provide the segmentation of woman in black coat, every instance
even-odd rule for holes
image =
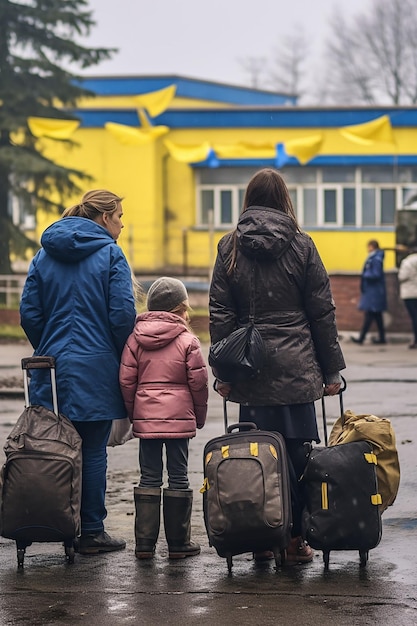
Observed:
[[[224,236],[220,241],[210,289],[210,332],[212,344],[230,334],[235,329],[248,323],[252,296],[255,324],[262,336],[266,347],[266,362],[256,378],[232,385],[224,381],[216,381],[217,392],[240,405],[240,421],[254,421],[260,429],[280,432],[285,438],[288,455],[298,479],[302,474],[306,463],[304,441],[319,441],[314,403],[322,394],[333,395],[339,393],[341,381],[340,370],[346,367],[339,344],[335,318],[335,309],[328,276],[313,241],[307,234],[300,231],[285,182],[277,171],[265,168],[254,175],[247,187],[242,214],[234,231]],[[293,537],[287,551],[287,560],[295,562],[312,561],[313,553],[301,536],[301,517],[304,504],[302,494],[297,481],[298,497],[293,499]]]

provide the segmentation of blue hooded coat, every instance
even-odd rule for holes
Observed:
[[[386,289],[383,267],[384,251],[378,248],[369,254],[365,262],[361,277],[361,296],[358,308],[363,311],[380,312],[387,310]]]
[[[130,268],[122,251],[105,228],[86,218],[78,217],[66,217],[51,225],[42,235],[42,247],[32,261],[24,288],[20,306],[21,324],[37,355],[55,356],[59,410],[73,421],[91,421],[124,418],[126,413],[118,382],[120,358],[126,340],[133,329],[136,316]],[[51,407],[51,393],[49,381],[45,371],[32,370],[31,403]]]

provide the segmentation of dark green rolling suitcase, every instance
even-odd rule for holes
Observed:
[[[292,524],[290,486],[285,444],[282,436],[278,433],[258,430],[254,424],[243,423],[227,426],[227,417],[225,412],[226,434],[210,440],[204,448],[204,470],[203,501],[204,519],[210,545],[215,548],[219,556],[227,559],[229,573],[232,567],[232,556],[248,552],[273,551],[277,567],[285,562],[285,550],[289,543]]]

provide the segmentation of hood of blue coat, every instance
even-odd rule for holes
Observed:
[[[247,257],[263,261],[272,261],[278,259],[285,251],[289,246],[297,231],[297,226],[293,219],[283,212],[275,209],[265,207],[251,206],[246,209],[241,215],[237,227],[237,241],[238,249]]]
[[[134,331],[134,336],[138,344],[144,349],[148,351],[153,350],[157,350],[166,346],[181,334],[187,330],[186,322],[179,316],[169,312],[161,311],[151,311],[137,315]]]
[[[385,254],[384,250],[380,249],[377,249],[368,254],[367,260],[368,259],[374,258],[378,258],[381,262],[383,262]]]
[[[48,227],[44,232],[41,239],[41,244],[46,252],[51,256],[61,262],[70,263],[81,261],[103,247],[115,243],[110,234],[106,229],[90,219],[79,217],[65,217]]]

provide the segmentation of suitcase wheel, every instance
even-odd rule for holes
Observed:
[[[75,553],[75,547],[74,542],[75,541],[71,540],[69,541],[65,541],[64,544],[65,553],[68,564],[72,564],[74,563]]]
[[[323,557],[324,567],[326,571],[329,569],[329,566],[330,552],[323,552]]]
[[[360,567],[362,568],[366,567],[367,561],[368,561],[369,553],[368,551],[361,551],[359,552],[360,558]]]
[[[17,547],[17,554],[18,568],[23,568],[24,563],[25,549],[26,548],[23,548]]]
[[[228,573],[231,574],[232,572],[233,561],[232,556],[231,554],[228,554],[226,558],[227,560]]]
[[[65,547],[65,552],[68,564],[72,564],[74,563],[75,555],[75,551],[74,546],[70,546],[72,547]]]
[[[23,568],[25,553],[27,547],[31,545],[31,542],[25,542],[21,540],[16,540],[17,557],[18,567],[19,569]]]
[[[275,549],[274,548],[273,554],[274,552],[275,566],[276,570],[277,570],[285,565],[286,561],[287,554],[285,549],[279,551]]]

